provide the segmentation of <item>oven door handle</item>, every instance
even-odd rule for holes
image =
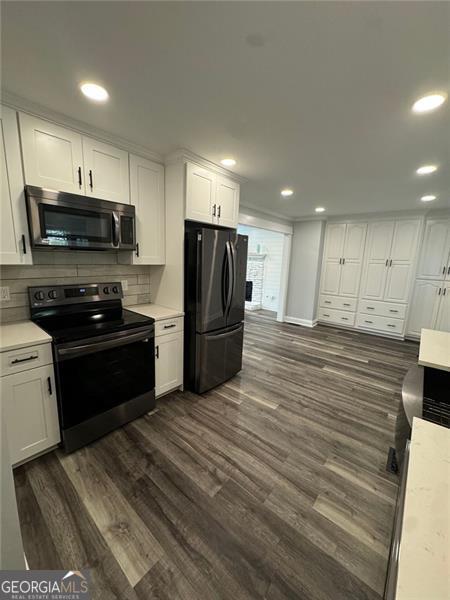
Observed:
[[[96,352],[130,344],[135,342],[142,341],[148,342],[153,341],[154,335],[154,327],[152,327],[135,333],[124,335],[120,337],[115,336],[110,339],[85,343],[88,340],[84,340],[76,345],[64,346],[56,347],[56,358],[57,362]]]

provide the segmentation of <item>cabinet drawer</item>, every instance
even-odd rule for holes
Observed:
[[[4,376],[16,373],[30,369],[47,365],[53,363],[51,344],[47,343],[45,344],[37,345],[9,351],[1,353],[1,375]]]
[[[155,337],[158,336],[167,334],[171,333],[175,333],[183,330],[183,317],[176,317],[178,318],[168,319],[163,320],[155,322]]]
[[[390,317],[398,319],[404,319],[406,312],[406,305],[395,304],[386,302],[378,301],[373,301],[361,300],[359,306],[359,312],[381,316]]]
[[[350,311],[356,311],[356,299],[338,296],[326,295],[320,295],[320,306],[324,308],[333,308],[341,310]]]
[[[318,317],[320,321],[333,323],[343,325],[350,326],[354,325],[355,318],[355,314],[344,311],[333,309],[320,308],[318,313]]]
[[[404,328],[404,320],[376,315],[370,315],[358,313],[356,321],[357,327],[393,334],[402,335]]]

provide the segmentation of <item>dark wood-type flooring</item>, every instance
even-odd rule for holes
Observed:
[[[418,345],[322,326],[311,329],[276,322],[265,316],[249,314],[246,318],[244,369],[237,377],[204,396],[178,392],[161,399],[157,411],[68,456],[56,451],[14,470],[25,552],[31,569],[92,569],[93,598],[142,599],[312,599],[335,600],[380,599],[383,590],[397,486],[396,477],[385,472],[388,447],[392,444],[394,420],[403,376],[410,365],[417,360]]]

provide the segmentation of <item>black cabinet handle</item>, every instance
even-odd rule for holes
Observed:
[[[168,329],[176,327],[176,324],[172,324],[168,325],[164,325],[164,329]]]
[[[221,216],[221,205],[219,205],[218,208],[218,213],[217,215],[219,219]]]
[[[22,245],[23,254],[26,254],[26,239],[24,234],[23,233],[21,237]]]
[[[78,181],[80,188],[82,185],[82,175],[81,166],[79,166],[78,169]]]
[[[341,317],[342,320],[348,320],[348,318],[346,317]]]
[[[92,170],[89,170],[89,184],[92,191],[93,189],[93,177]]]
[[[158,344],[155,348],[155,356],[158,360],[159,358],[159,346]]]
[[[343,260],[343,263],[341,264],[345,265],[345,258],[341,259]]]
[[[446,267],[444,264],[442,274],[444,275],[446,271]]]
[[[392,263],[393,261],[391,258],[390,260],[389,267],[392,267]]]
[[[374,322],[367,320],[365,320],[365,324],[366,323],[372,324]]]
[[[136,243],[136,256],[139,257],[139,243]]]
[[[330,317],[330,315],[325,313],[324,312],[323,316],[328,317]]]
[[[11,364],[17,364],[25,362],[39,358],[38,357],[38,355],[31,355],[31,356],[21,359],[15,359],[11,361]]]
[[[48,377],[47,380],[48,385],[48,389],[49,395],[52,395],[53,391],[52,388],[51,377]]]
[[[447,270],[447,275],[450,275],[450,264]]]
[[[438,293],[438,295],[440,295],[442,290],[440,289],[442,288],[439,288]]]
[[[387,324],[388,327],[394,328],[397,326],[392,324]]]
[[[368,306],[365,308],[369,310],[374,310],[374,307]]]
[[[216,204],[214,204],[213,207],[213,216],[216,216]]]
[[[389,309],[389,312],[394,313],[398,313],[398,310],[393,309]]]
[[[443,291],[443,296],[447,295],[446,294],[447,288],[444,288]]]
[[[348,303],[343,303],[343,306],[350,306],[350,304]]]
[[[387,268],[389,261],[389,259],[386,259],[385,267],[386,266]]]

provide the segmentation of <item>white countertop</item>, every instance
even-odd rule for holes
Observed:
[[[450,371],[450,333],[427,329],[422,329],[421,332],[419,358],[418,363],[421,365],[443,370]]]
[[[151,303],[143,304],[125,307],[129,310],[153,318],[157,321],[171,318],[180,317],[184,316],[184,312],[178,310],[163,306]]]
[[[450,429],[414,417],[407,477],[403,524],[400,544],[396,600],[448,600],[450,596]]]
[[[32,346],[44,343],[49,343],[53,339],[45,331],[31,321],[24,321],[15,323],[0,325],[0,352],[3,352],[29,346]]]

